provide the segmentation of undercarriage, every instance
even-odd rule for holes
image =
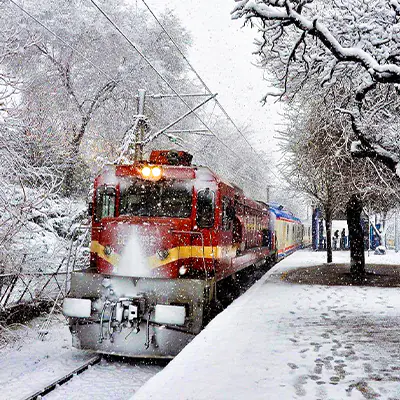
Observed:
[[[117,276],[109,276],[87,271],[73,272],[71,279],[71,289],[68,297],[64,300],[63,313],[68,316],[74,347],[105,353],[135,357],[153,357],[172,358],[182,350],[202,328],[206,310],[213,296],[214,285],[213,280],[187,279],[146,278]]]

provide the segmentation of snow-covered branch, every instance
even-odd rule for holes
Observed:
[[[261,39],[257,39],[259,48],[258,53],[261,59],[261,65],[276,75],[280,89],[291,99],[307,86],[311,96],[315,95],[311,88],[315,88],[316,82],[324,89],[319,91],[325,98],[331,87],[340,87],[343,92],[338,92],[338,98],[345,103],[337,106],[349,116],[355,139],[361,143],[354,154],[360,157],[369,157],[386,165],[392,171],[397,173],[400,156],[398,141],[393,140],[398,124],[391,129],[389,124],[397,124],[399,102],[391,92],[387,97],[382,97],[383,87],[397,87],[400,82],[400,9],[395,1],[372,0],[367,2],[362,0],[337,0],[328,3],[321,0],[239,0],[231,14],[234,19],[243,18],[247,21],[259,20]]]
[[[311,36],[318,38],[332,53],[339,61],[360,63],[376,82],[391,83],[400,83],[400,67],[392,63],[380,63],[373,55],[359,47],[347,47],[342,45],[329,28],[318,19],[318,15],[312,15],[312,18],[302,15],[298,10],[298,2],[287,0],[278,1],[270,0],[257,1],[251,0],[241,0],[232,13],[232,18],[237,19],[243,17],[247,19],[258,18],[265,20],[282,21],[281,23],[286,27],[291,24],[300,30]],[[306,3],[312,3],[311,0]]]

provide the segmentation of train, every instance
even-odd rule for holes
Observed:
[[[300,220],[282,207],[247,198],[240,188],[222,179],[207,167],[192,165],[192,155],[184,151],[166,150],[153,150],[148,160],[129,164],[107,165],[95,179],[91,208],[91,229],[90,266],[84,270],[72,272],[69,292],[63,302],[63,312],[68,319],[74,347],[102,353],[133,357],[172,358],[201,331],[212,307],[217,301],[217,289],[220,284],[246,268],[276,262],[302,246],[306,233]]]

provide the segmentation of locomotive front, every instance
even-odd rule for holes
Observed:
[[[152,153],[149,162],[130,165],[109,165],[96,179],[93,203],[91,257],[89,270],[72,272],[70,293],[64,302],[64,313],[69,319],[74,347],[106,353],[132,356],[173,357],[201,330],[205,309],[213,296],[215,273],[215,266],[212,227],[215,216],[216,183],[212,174],[199,173],[198,168],[190,166],[190,157],[187,153],[157,151]]]

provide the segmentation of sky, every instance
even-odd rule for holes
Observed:
[[[220,102],[237,125],[250,124],[251,128],[254,133],[249,139],[256,150],[276,153],[275,141],[276,129],[282,129],[281,107],[272,98],[264,108],[259,101],[269,89],[268,84],[263,78],[263,70],[253,65],[257,59],[251,54],[255,49],[253,42],[257,31],[248,27],[242,28],[243,21],[232,20],[230,14],[235,5],[233,0],[216,1],[212,0],[168,0],[167,5],[181,20],[193,36],[193,44],[189,54],[189,60],[213,93],[217,93]],[[147,4],[156,15],[160,15],[166,4],[165,0],[146,0]],[[145,7],[140,0],[136,0],[137,7]]]

